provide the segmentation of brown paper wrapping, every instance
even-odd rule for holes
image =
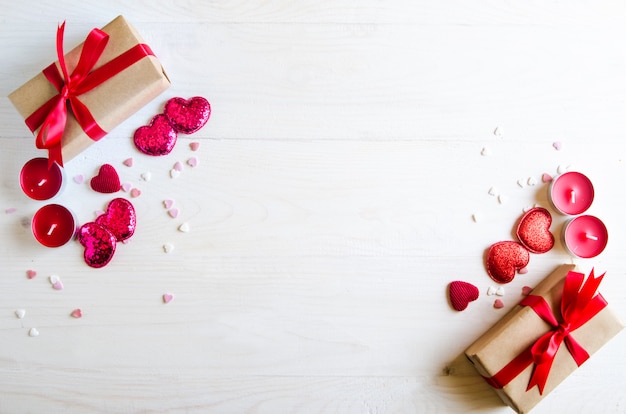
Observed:
[[[531,307],[518,305],[508,313],[465,350],[465,354],[482,376],[491,377],[550,329],[549,325],[540,318]],[[578,367],[563,343],[557,353],[542,396],[536,386],[526,392],[532,371],[532,364],[506,386],[495,390],[504,402],[519,413],[527,413]],[[620,331],[624,326],[608,305],[584,325],[572,332],[572,336],[580,343],[590,356]],[[575,265],[562,265],[537,285],[531,294],[543,296],[551,307],[555,316],[560,320],[560,301],[565,278],[568,272],[575,269]]]
[[[160,62],[153,56],[147,56],[87,93],[80,95],[79,99],[86,105],[102,129],[109,132],[169,87],[170,82]],[[20,114],[25,119],[58,92],[40,71],[37,75],[10,94],[9,98]],[[94,67],[96,69],[137,44],[144,43],[141,37],[128,23],[123,16],[119,16],[101,29],[109,35],[109,40],[102,55]],[[70,160],[95,142],[82,129],[70,111],[68,111],[68,118],[62,141],[62,156],[65,163]],[[82,43],[65,55],[68,72],[71,74],[77,64],[83,45]],[[54,50],[54,36],[51,35],[51,50]]]

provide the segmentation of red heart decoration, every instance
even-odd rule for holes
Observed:
[[[89,222],[81,226],[78,231],[78,241],[85,247],[84,256],[85,262],[91,267],[100,268],[109,263],[113,256],[116,246],[116,237],[110,231],[98,224],[93,222]]]
[[[120,242],[130,238],[134,233],[136,226],[136,215],[134,207],[131,202],[123,198],[116,198],[110,202],[105,213],[97,217],[95,221],[96,223],[110,231],[115,236],[117,241]]]
[[[530,210],[523,215],[518,225],[516,233],[521,243],[532,253],[544,253],[553,248],[555,242],[553,234],[549,231],[552,221],[552,217],[549,211],[544,208],[537,207]]]
[[[92,178],[90,182],[91,188],[95,191],[102,193],[113,193],[119,191],[121,186],[119,177],[117,172],[113,166],[109,164],[103,164],[100,168],[98,174]]]
[[[161,156],[169,154],[175,146],[177,139],[177,133],[172,126],[166,116],[162,114],[157,114],[151,121],[149,125],[140,127],[134,132],[134,142],[136,147],[145,154],[155,156]]]
[[[205,98],[197,96],[187,100],[177,97],[170,99],[166,104],[164,110],[165,115],[174,129],[178,132],[190,134],[199,130],[206,124],[211,114],[211,109],[210,104]]]
[[[461,281],[452,281],[448,286],[448,293],[451,305],[455,310],[460,311],[466,309],[469,303],[476,300],[479,295],[479,291],[477,287],[469,283]]]
[[[495,281],[499,283],[509,283],[514,279],[516,271],[526,267],[530,258],[530,253],[522,244],[512,241],[503,241],[494,244],[489,248],[486,261],[487,271],[490,277]]]

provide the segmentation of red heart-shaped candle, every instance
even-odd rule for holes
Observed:
[[[110,231],[98,224],[93,222],[89,222],[80,227],[78,234],[78,241],[85,247],[84,254],[84,261],[91,267],[100,268],[109,263],[112,258],[116,248],[116,237]]]
[[[552,221],[552,217],[549,211],[544,208],[537,207],[530,210],[523,215],[518,225],[516,233],[521,243],[532,253],[545,253],[553,247],[555,242],[553,234],[549,231]]]
[[[136,215],[135,210],[131,202],[123,198],[116,198],[110,202],[105,213],[97,217],[95,222],[110,231],[115,236],[117,241],[120,242],[130,238],[134,233],[136,226]]]
[[[116,192],[120,190],[121,185],[118,173],[112,165],[108,164],[103,164],[100,168],[98,174],[92,178],[90,182],[91,188],[95,191],[102,193],[112,193]]]
[[[166,116],[162,114],[157,114],[151,121],[149,125],[140,127],[134,132],[134,141],[136,148],[145,154],[155,156],[161,156],[169,154],[175,146],[177,139],[177,133]]]
[[[529,252],[524,246],[517,242],[511,241],[503,241],[494,244],[488,249],[486,264],[488,274],[493,280],[499,283],[508,283],[513,280],[517,271],[527,266],[530,258]]]
[[[166,104],[164,110],[165,115],[174,129],[178,132],[186,134],[190,134],[195,132],[202,128],[207,122],[211,114],[211,109],[210,104],[205,98],[197,96],[188,100],[178,97],[170,99]]]
[[[455,310],[460,311],[466,309],[469,303],[476,300],[479,296],[479,291],[477,287],[469,283],[461,281],[452,281],[448,286],[448,293],[451,305]]]

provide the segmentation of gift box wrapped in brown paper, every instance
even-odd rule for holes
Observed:
[[[555,328],[543,320],[531,306],[524,306],[520,304],[515,307],[465,350],[465,354],[479,372],[494,388],[503,401],[519,413],[527,413],[578,367],[576,362],[565,343],[560,344],[548,373],[543,392],[535,385],[527,390],[536,367],[534,363],[530,363],[506,384],[494,384],[493,378],[502,373],[502,369],[525,352],[547,333],[551,331],[557,332],[559,328]],[[601,310],[582,325],[570,332],[571,337],[584,349],[589,356],[597,351],[625,326],[608,305],[604,306]],[[562,322],[561,303],[565,281],[570,271],[574,272],[575,265],[561,265],[534,288],[530,295],[543,297],[550,308],[557,321]]]
[[[147,54],[87,92],[82,93],[77,97],[88,110],[99,127],[106,134],[169,87],[170,82],[161,64],[151,51]],[[23,118],[27,119],[48,102],[62,93],[48,79],[45,74],[42,71],[9,95],[10,100]],[[109,38],[103,51],[93,67],[93,72],[138,45],[143,49],[149,50],[138,33],[129,24],[123,16],[119,16],[101,29]],[[67,115],[67,121],[61,140],[63,161],[66,163],[96,141],[86,133],[70,109]],[[67,71],[71,75],[79,61],[85,41],[64,55]],[[51,51],[54,51],[54,36],[51,36]],[[59,73],[62,73],[58,60],[56,64]],[[35,135],[42,125],[38,125],[35,131]]]

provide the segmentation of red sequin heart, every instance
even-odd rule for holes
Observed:
[[[121,186],[119,177],[117,172],[113,166],[109,164],[103,164],[100,168],[98,174],[91,179],[90,184],[91,188],[95,191],[102,193],[113,193],[119,191]]]
[[[81,226],[78,231],[78,241],[85,247],[84,254],[85,262],[91,267],[100,268],[109,263],[115,251],[116,245],[116,238],[110,231],[98,224],[93,222],[89,222]]]
[[[537,207],[530,210],[521,217],[516,233],[521,243],[532,253],[545,253],[553,247],[555,242],[554,237],[549,229],[552,222],[552,217],[549,211],[544,208]]]
[[[448,286],[448,293],[451,305],[455,310],[460,311],[466,309],[469,303],[476,300],[479,295],[479,291],[477,287],[469,283],[461,281],[452,281]]]
[[[158,113],[151,121],[149,125],[140,127],[134,132],[134,142],[136,147],[145,154],[155,156],[161,156],[169,154],[175,146],[177,139],[177,133],[172,126],[165,115]]]
[[[120,242],[129,238],[133,235],[136,227],[136,215],[135,210],[131,202],[123,198],[116,198],[110,202],[105,213],[97,217],[95,222],[110,231],[115,236],[117,241]]]
[[[511,241],[503,241],[493,244],[488,250],[486,262],[487,271],[490,277],[495,281],[499,283],[510,283],[514,278],[517,270],[527,267],[530,257],[529,251],[524,246],[517,242]]]
[[[210,104],[205,98],[197,96],[187,100],[177,97],[170,99],[166,104],[164,110],[165,115],[174,129],[178,132],[186,134],[190,134],[195,132],[202,128],[207,122],[211,114],[211,109]]]

